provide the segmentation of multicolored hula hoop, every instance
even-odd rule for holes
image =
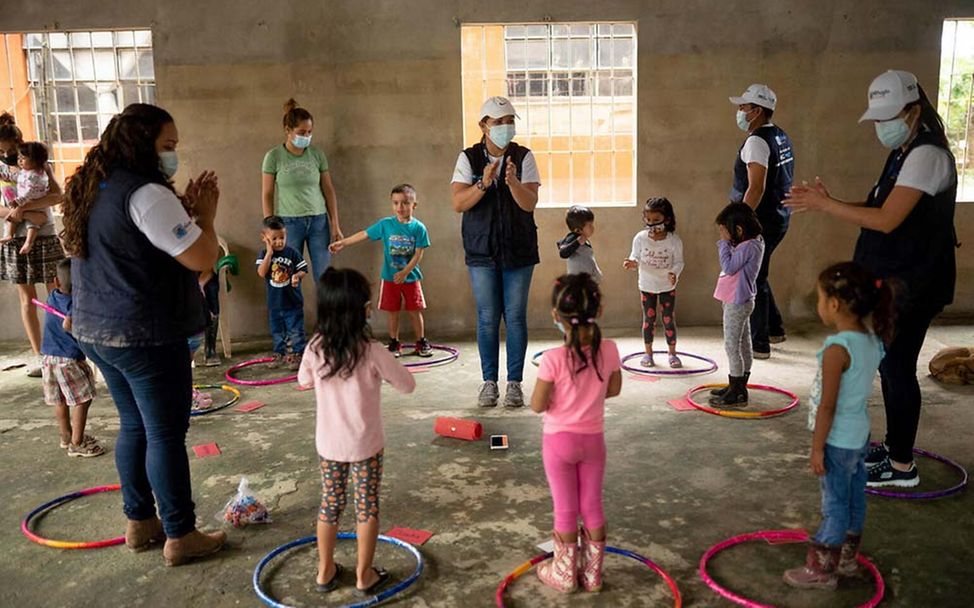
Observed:
[[[708,563],[714,555],[730,547],[753,540],[764,540],[770,543],[793,543],[806,542],[809,534],[803,530],[768,530],[739,535],[724,541],[712,547],[701,557],[699,565],[699,573],[704,582],[719,595],[732,602],[748,608],[775,608],[774,606],[757,602],[736,594],[717,583],[707,572]],[[872,574],[876,585],[876,592],[872,598],[857,608],[873,608],[879,604],[883,598],[885,591],[885,584],[881,574],[872,562],[860,553],[857,557],[858,562]]]
[[[631,551],[610,546],[606,546],[606,552],[631,558],[647,566],[658,574],[666,582],[674,597],[674,608],[682,608],[682,598],[675,581],[658,565],[650,559]],[[519,566],[500,583],[495,594],[496,606],[500,608],[505,608],[503,595],[512,582],[530,570],[537,564],[550,558],[553,554],[549,552],[537,556]]]
[[[270,362],[274,360],[274,357],[263,357],[242,362],[232,366],[226,371],[225,375],[226,381],[236,384],[250,386],[262,386],[288,383],[297,381],[297,374],[277,378],[261,380],[247,380],[236,378],[233,374],[242,369],[252,366]]]
[[[361,601],[341,606],[341,608],[363,608],[376,605],[385,601],[395,595],[400,593],[416,582],[422,574],[424,567],[424,560],[420,551],[412,545],[400,540],[379,534],[378,540],[407,550],[416,560],[416,567],[410,576],[399,583]],[[282,553],[299,546],[316,543],[317,536],[308,536],[287,543],[276,548],[262,558],[257,565],[252,576],[252,584],[257,595],[265,604],[274,608],[290,608],[288,605],[278,602],[272,598],[263,590],[260,580],[263,571],[269,562]],[[357,535],[353,533],[339,532],[337,538],[342,539],[356,539]]]
[[[798,406],[800,401],[796,394],[788,390],[768,385],[748,384],[747,389],[752,390],[761,390],[785,395],[792,400],[787,406],[778,409],[762,411],[726,410],[709,407],[694,401],[693,395],[703,390],[726,386],[725,384],[716,383],[700,385],[688,390],[685,396],[686,401],[695,408],[708,413],[729,418],[751,419],[758,418],[768,418],[785,414]]]
[[[43,546],[62,549],[94,549],[122,544],[126,541],[124,535],[109,539],[97,541],[68,541],[48,539],[42,537],[33,532],[30,528],[32,520],[42,513],[78,498],[98,493],[120,490],[121,486],[116,484],[89,488],[56,498],[32,510],[21,522],[21,530],[28,539]]]
[[[233,405],[241,398],[241,393],[237,388],[224,384],[209,384],[207,385],[193,385],[193,389],[219,389],[231,393],[230,399],[225,403],[221,405],[203,409],[191,409],[190,417],[206,415]]]
[[[534,366],[539,367],[540,365],[541,359],[547,350],[543,350],[537,352],[532,355],[531,362]]]
[[[674,369],[669,369],[637,367],[627,365],[628,361],[635,358],[644,356],[646,352],[638,352],[629,354],[622,358],[622,368],[631,373],[650,376],[675,377],[702,375],[713,373],[718,370],[718,365],[716,361],[710,358],[704,356],[682,351],[677,351],[676,354],[680,356],[697,360],[705,363],[707,367],[692,369],[694,368],[686,369],[682,368]],[[669,355],[669,351],[653,350],[654,354],[663,355]]]
[[[941,462],[961,473],[962,478],[959,483],[946,489],[922,492],[908,492],[866,487],[865,493],[890,498],[914,500],[935,499],[950,496],[958,493],[965,489],[968,483],[968,473],[966,469],[952,459],[918,448],[914,448],[912,453]],[[879,442],[872,442],[871,445],[878,445]]]
[[[444,351],[448,354],[440,358],[404,363],[403,364],[407,369],[429,368],[441,366],[451,363],[457,359],[460,351],[456,348],[444,345],[434,344],[430,346],[434,350]]]

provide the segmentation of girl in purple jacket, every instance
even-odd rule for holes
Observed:
[[[755,304],[756,282],[765,246],[761,233],[762,227],[753,209],[745,203],[731,203],[724,208],[716,218],[720,239],[717,243],[721,271],[714,294],[715,298],[722,302],[724,342],[729,366],[728,387],[711,391],[710,404],[722,408],[745,407],[748,402],[747,384],[753,359],[750,326],[750,316]]]

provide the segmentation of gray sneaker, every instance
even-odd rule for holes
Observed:
[[[478,399],[478,405],[481,407],[494,407],[497,405],[499,397],[499,391],[497,383],[494,381],[485,381],[480,388]]]
[[[506,389],[504,405],[508,408],[519,408],[524,407],[524,397],[521,382],[513,381],[508,381]]]

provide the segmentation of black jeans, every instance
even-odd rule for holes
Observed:
[[[771,258],[774,251],[783,239],[787,231],[787,227],[781,228],[766,228],[762,234],[765,244],[765,248],[761,266],[756,279],[756,287],[755,306],[750,319],[752,347],[755,352],[770,352],[769,335],[784,335],[783,321],[779,310],[776,304],[768,278]]]
[[[930,324],[943,308],[908,305],[898,308],[896,323],[896,333],[879,368],[887,422],[887,432],[885,441],[893,461],[903,463],[913,462],[912,452],[918,427],[921,405],[921,396],[917,375],[918,357]]]

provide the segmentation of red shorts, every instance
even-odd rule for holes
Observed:
[[[397,312],[404,308],[408,311],[417,311],[426,309],[425,300],[420,281],[398,284],[391,281],[382,280],[380,288],[379,310]]]

